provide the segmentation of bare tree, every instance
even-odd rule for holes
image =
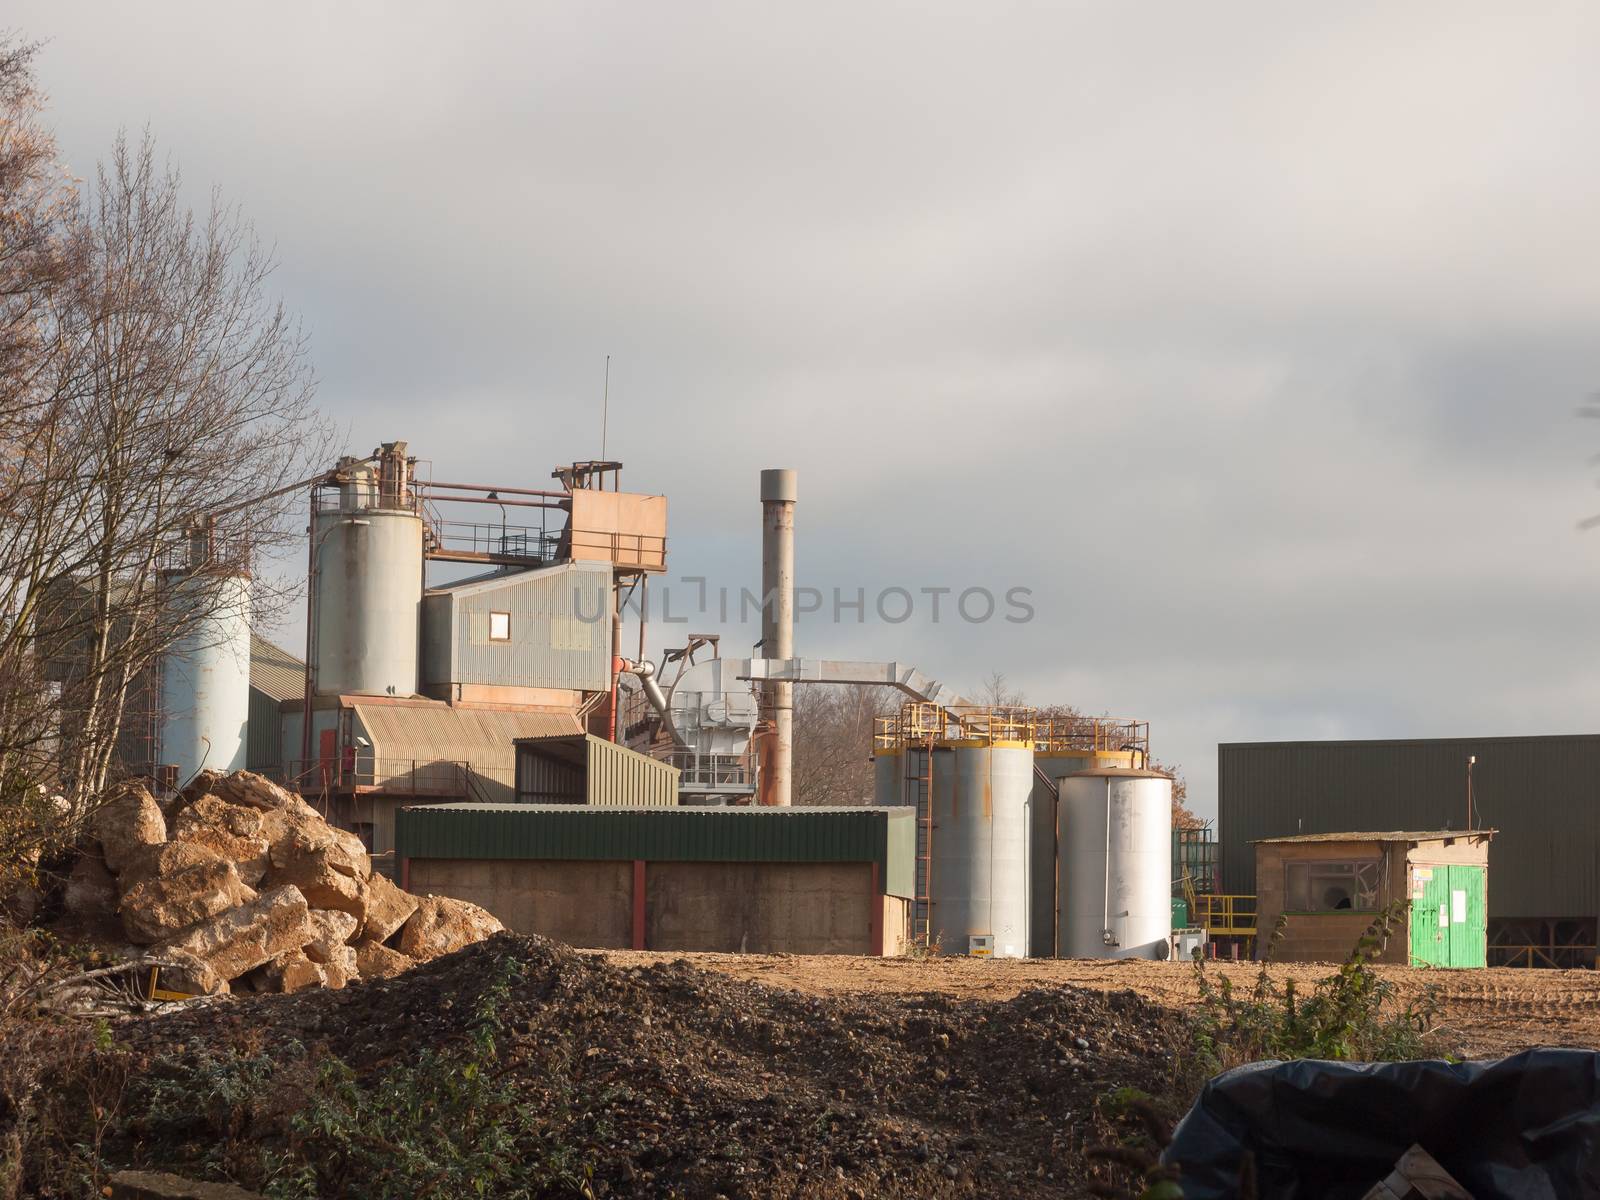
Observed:
[[[80,208],[71,213],[66,239],[76,248],[70,270],[49,289],[50,344],[23,427],[32,449],[16,473],[28,499],[3,548],[10,602],[0,634],[0,660],[45,665],[58,715],[52,733],[58,785],[79,815],[112,776],[132,697],[177,633],[194,629],[237,600],[234,582],[295,533],[290,496],[259,500],[299,478],[327,451],[311,402],[313,381],[302,336],[291,317],[265,295],[273,264],[238,213],[215,198],[198,218],[183,202],[180,176],[159,162],[148,136],[135,144],[120,137]],[[262,609],[282,598],[257,583],[251,600]],[[181,607],[172,586],[182,580]]]
[[[898,711],[902,697],[892,689],[810,684],[795,687],[794,714],[793,804],[800,806],[854,805],[872,802],[873,778],[871,759],[875,718]]]

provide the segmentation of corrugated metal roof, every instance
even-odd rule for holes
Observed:
[[[579,803],[621,806],[632,805],[669,806],[678,804],[679,770],[671,765],[591,734],[520,738],[516,740],[516,793],[520,803]]]
[[[384,775],[391,763],[467,762],[479,773],[509,785],[514,778],[515,740],[520,737],[578,733],[578,718],[570,712],[485,709],[434,703],[381,704],[356,702],[352,707],[373,744],[372,755],[376,775]]]
[[[396,815],[396,852],[398,858],[783,862],[878,862],[881,886],[890,894],[909,897],[913,889],[915,814],[912,807],[742,808],[487,804],[409,805]]]
[[[1352,842],[1417,842],[1479,837],[1492,838],[1495,830],[1443,830],[1436,831],[1348,832],[1337,832],[1295,835],[1256,839],[1254,844]]]
[[[1474,757],[1475,822],[1497,830],[1490,847],[1490,918],[1560,918],[1600,916],[1600,734],[1558,736],[1225,744],[1218,747],[1218,829],[1223,892],[1255,893],[1255,852],[1249,843],[1273,837],[1400,825],[1427,831],[1466,822],[1467,757]]]
[[[252,632],[251,639],[249,678],[250,687],[278,702],[302,699],[304,695],[305,665],[303,661],[260,636]]]

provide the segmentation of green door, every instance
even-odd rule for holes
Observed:
[[[1411,962],[1460,969],[1486,966],[1486,868],[1478,866],[1452,865],[1411,867]]]
[[[1410,871],[1411,895],[1411,960],[1414,965],[1424,964],[1442,966],[1447,964],[1450,944],[1450,905],[1448,867],[1413,867]]]
[[[1486,963],[1486,869],[1478,866],[1453,865],[1448,868],[1448,881],[1450,906],[1449,955],[1444,965],[1461,968],[1485,967]]]

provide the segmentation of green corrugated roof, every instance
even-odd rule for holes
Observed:
[[[878,862],[880,885],[887,894],[910,897],[913,889],[915,828],[912,807],[752,808],[481,804],[413,805],[399,810],[396,817],[396,858],[782,862]]]

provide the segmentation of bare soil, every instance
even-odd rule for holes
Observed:
[[[951,999],[1005,1001],[1029,989],[1063,986],[1105,992],[1130,990],[1157,1005],[1182,1010],[1196,1002],[1197,990],[1193,964],[1131,960],[1009,960],[945,957],[929,959],[604,952],[608,960],[619,967],[684,960],[699,968],[813,995],[931,994]],[[1440,970],[1381,965],[1374,970],[1394,984],[1402,1000],[1435,989],[1444,1039],[1471,1057],[1498,1057],[1536,1046],[1600,1047],[1600,972],[1512,969]],[[1270,967],[1272,977],[1308,985],[1337,969],[1334,964],[1283,964]],[[1205,970],[1230,977],[1236,988],[1254,983],[1257,964],[1220,962],[1208,963]]]
[[[1180,1075],[1178,1024],[1167,1010],[1123,989],[1011,987],[1002,995],[865,987],[819,994],[778,981],[752,981],[670,957],[584,954],[539,938],[502,934],[391,979],[290,995],[238,997],[117,1025],[114,1038],[136,1074],[190,1068],[219,1055],[303,1046],[315,1057],[338,1055],[367,1083],[423,1048],[444,1052],[469,1040],[477,997],[511,965],[516,981],[495,1009],[502,1027],[500,1071],[508,1073],[552,1140],[592,1168],[595,1196],[863,1199],[875,1198],[1084,1195],[1092,1182],[1122,1179],[1119,1168],[1084,1153],[1114,1134],[1104,1102],[1127,1089],[1164,1097]],[[283,1120],[258,1113],[197,1129],[192,1143],[206,1149],[218,1135],[268,1150],[285,1142]],[[136,1131],[106,1149],[134,1167],[156,1150]],[[821,973],[855,960],[790,959]],[[159,1165],[182,1171],[187,1165],[169,1144]],[[241,1171],[236,1181],[258,1187],[263,1180]],[[952,969],[942,962],[923,969],[935,977]],[[250,1153],[232,1153],[231,1162],[249,1165]]]

